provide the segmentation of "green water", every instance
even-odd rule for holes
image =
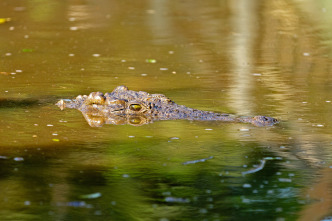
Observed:
[[[328,220],[332,206],[331,173],[332,138],[331,134],[332,108],[331,42],[332,4],[328,1],[284,1],[280,0],[196,1],[105,1],[37,1],[2,0],[0,4],[0,191],[0,220],[258,220]],[[55,104],[60,98],[71,98],[94,91],[110,92],[118,85],[127,85],[130,89],[164,94],[177,103],[198,109],[248,116],[265,115],[280,119],[281,123],[274,127],[257,127],[246,124],[208,122],[174,121],[160,121],[140,126],[122,125],[105,125],[101,127],[90,127],[78,110],[60,110]]]

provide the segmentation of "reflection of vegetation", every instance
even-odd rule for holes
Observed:
[[[243,165],[247,161],[248,165],[255,164],[257,160],[267,156],[275,156],[268,149],[254,148],[258,145],[254,143],[240,143],[224,140],[222,147],[216,148],[216,141],[204,142],[204,152],[197,151],[190,141],[180,141],[170,142],[148,138],[144,140],[122,142],[96,143],[92,145],[99,149],[83,146],[45,147],[40,150],[29,150],[20,154],[24,161],[16,162],[12,160],[15,155],[15,151],[1,152],[9,158],[1,160],[2,187],[7,190],[9,185],[19,187],[13,195],[8,191],[9,206],[14,201],[30,211],[46,211],[38,217],[48,217],[49,209],[57,217],[74,217],[78,218],[91,217],[102,220],[108,217],[117,220],[152,220],[163,218],[185,220],[201,220],[205,218],[224,218],[233,217],[240,220],[249,216],[253,219],[265,218],[270,219],[280,216],[291,217],[298,207],[297,198],[299,185],[302,181],[296,176],[291,177],[292,182],[280,182],[276,173],[280,172],[286,159],[275,161],[271,160],[262,171],[242,177],[241,172],[247,170]],[[191,159],[200,159],[206,156],[206,152],[215,157],[207,161],[194,164],[183,165],[189,155]],[[101,196],[94,199],[82,199],[80,196],[99,192]],[[177,147],[187,149],[177,151]],[[245,188],[249,183],[251,188]],[[290,173],[297,174],[289,169]]]
[[[0,99],[0,108],[8,108],[23,107],[27,107],[27,108],[38,104],[38,101],[36,100],[27,99],[25,100],[16,100],[4,99]]]

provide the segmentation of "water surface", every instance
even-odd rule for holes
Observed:
[[[0,169],[0,214],[3,220],[244,220],[323,220],[330,216],[331,198],[331,137],[332,81],[330,73],[332,6],[328,1],[244,1],[147,1],[34,1],[3,0],[0,4],[0,14],[4,19],[0,26],[0,89]],[[164,94],[177,103],[198,109],[250,116],[263,115],[279,118],[282,123],[273,127],[256,127],[248,124],[178,121],[161,121],[137,127],[129,125],[105,125],[101,127],[90,127],[78,110],[60,110],[54,105],[60,98],[71,98],[94,91],[110,92],[118,85],[127,85],[130,89]]]

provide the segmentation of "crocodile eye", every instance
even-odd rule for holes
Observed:
[[[136,111],[140,111],[142,108],[143,107],[139,104],[132,104],[129,106],[130,110]]]

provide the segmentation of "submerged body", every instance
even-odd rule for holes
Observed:
[[[175,120],[182,119],[202,121],[245,122],[258,126],[271,126],[279,122],[275,119],[270,117],[261,116],[249,117],[234,117],[227,114],[223,114],[207,111],[198,110],[177,104],[162,94],[151,94],[141,91],[133,91],[124,86],[119,86],[110,93],[93,92],[88,95],[78,96],[73,100],[60,100],[57,104],[61,109],[68,108],[72,108],[80,110],[90,125],[91,126],[101,126],[105,123],[110,124],[125,124],[140,125],[150,123],[157,120]]]

